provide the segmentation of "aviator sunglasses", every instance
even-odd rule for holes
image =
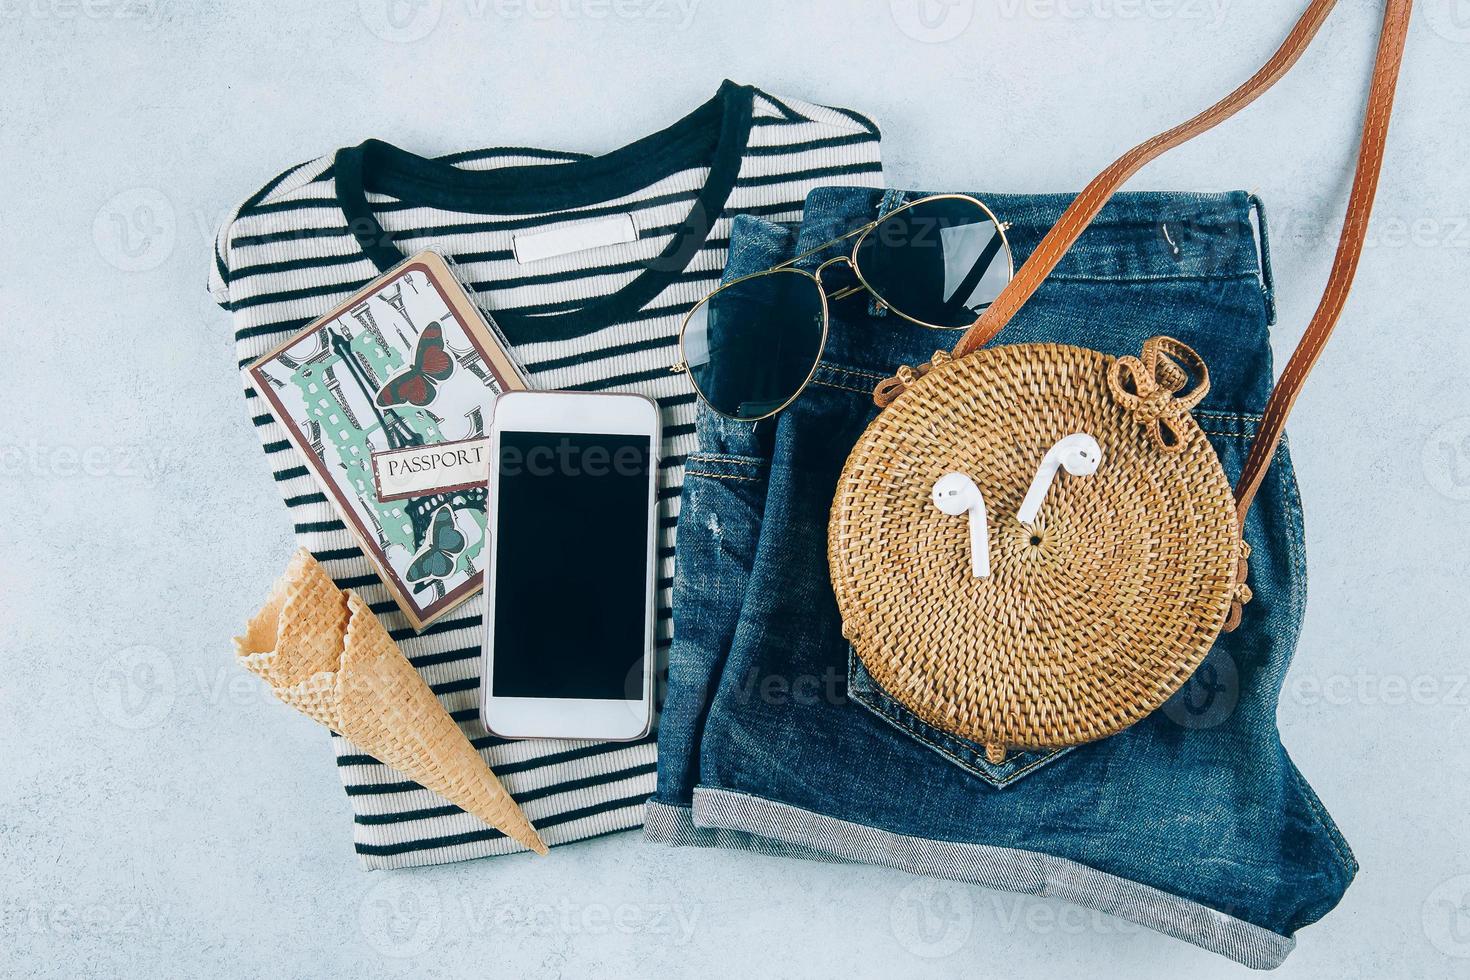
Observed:
[[[965,194],[925,196],[768,270],[734,279],[707,295],[686,316],[680,330],[680,361],[669,370],[688,373],[698,396],[715,412],[738,421],[754,422],[778,414],[799,396],[814,376],[828,336],[828,303],[867,291],[880,306],[913,323],[935,329],[970,327],[1013,277],[1014,263],[1007,228],[982,201]],[[813,272],[793,267],[796,263],[855,237],[851,252],[822,261]],[[858,282],[828,291],[822,275],[835,265],[846,265]]]

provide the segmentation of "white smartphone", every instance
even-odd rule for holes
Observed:
[[[659,418],[657,403],[638,395],[515,391],[499,395],[492,413],[488,507],[490,555],[486,568],[486,619],[480,710],[487,731],[506,738],[638,739],[649,731],[653,709],[655,520]]]

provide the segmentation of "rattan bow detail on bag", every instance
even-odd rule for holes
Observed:
[[[1208,369],[1201,357],[1185,344],[1168,337],[1155,337],[1145,343],[1141,357],[1124,356],[1112,362],[1108,370],[1109,389],[1114,399],[1145,427],[1156,449],[1166,453],[1178,453],[1184,451],[1193,428],[1185,422],[1191,419],[1190,413],[1209,392]],[[1196,381],[1195,388],[1184,392],[1192,376]]]
[[[1071,345],[1022,344],[985,347],[1028,299],[1120,185],[1153,157],[1233,115],[1286,73],[1305,50],[1336,0],[1314,0],[1281,47],[1259,72],[1214,107],[1123,155],[1083,190],[993,304],[949,353],[938,352],[929,364],[904,369],[877,387],[873,397],[882,410],[855,445],[839,481],[829,525],[829,562],[845,635],[875,681],[926,723],[985,746],[990,760],[1000,762],[1011,747],[1046,748],[1080,744],[1118,732],[1161,706],[1193,673],[1222,631],[1236,628],[1250,595],[1243,525],[1303,380],[1339,317],[1360,255],[1377,182],[1412,2],[1387,0],[1348,213],[1325,295],[1269,401],[1241,476],[1234,488],[1190,413],[1209,392],[1209,371],[1197,353],[1176,339],[1156,336],[1135,356],[1114,357]],[[1103,461],[1091,476],[1054,483],[1030,524],[1016,516],[1022,496],[1050,446],[1078,432],[1095,436]],[[965,473],[984,497],[990,574],[971,574],[967,530],[935,509],[931,494],[939,477]]]

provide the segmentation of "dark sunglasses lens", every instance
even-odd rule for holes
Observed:
[[[821,290],[810,277],[791,271],[779,271],[733,283],[710,296],[693,311],[684,333],[684,354],[694,385],[710,405],[722,414],[745,420],[757,419],[778,410],[801,389],[819,359],[822,344],[824,311]]]
[[[908,317],[933,326],[955,328],[970,325],[994,301],[1011,277],[1011,258],[1000,231],[988,213],[972,201],[955,198],[940,198],[912,205],[885,218],[863,239],[855,254],[856,265],[872,290],[890,307]]]

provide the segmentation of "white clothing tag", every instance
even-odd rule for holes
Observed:
[[[513,237],[513,249],[517,262],[522,265],[594,248],[634,242],[639,237],[632,215],[624,213],[580,222],[544,231],[518,234]]]

